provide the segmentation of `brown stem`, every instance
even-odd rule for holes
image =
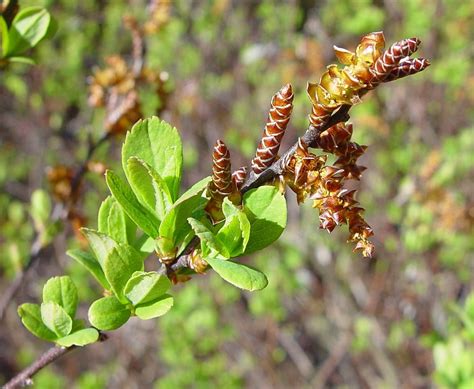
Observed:
[[[78,347],[76,346],[72,346],[67,348],[54,346],[48,350],[42,355],[33,363],[18,374],[3,386],[3,389],[10,389],[22,387],[32,384],[32,376],[45,367],[63,356]]]
[[[293,154],[297,147],[298,143],[296,143],[284,153],[279,160],[275,161],[272,165],[257,176],[252,172],[247,180],[241,189],[242,194],[252,189],[263,185],[279,175],[283,172],[284,167],[282,164],[285,159]],[[310,125],[301,139],[310,147],[315,147],[318,139],[321,133],[331,127],[340,122],[344,122],[349,120],[349,111],[352,105],[342,105],[330,118],[328,122],[321,129],[317,130],[312,126]],[[189,267],[190,259],[190,255],[194,249],[199,245],[199,239],[196,235],[185,249],[179,256],[174,263],[167,268],[167,274],[178,272],[181,269]]]
[[[294,153],[297,147],[298,143],[296,143],[291,147],[282,155],[280,159],[275,162],[267,169],[257,176],[252,171],[249,177],[241,189],[241,192],[244,193],[251,189],[258,187],[271,180],[283,172],[284,166],[282,166],[283,161]],[[343,105],[332,115],[327,123],[320,130],[316,130],[313,126],[309,126],[305,133],[301,138],[310,147],[315,147],[317,141],[321,133],[339,122],[346,122],[349,118],[348,113],[351,107],[350,105]]]
[[[74,345],[69,347],[61,347],[55,346],[49,349],[43,354],[34,362],[15,376],[2,387],[4,389],[10,389],[22,387],[32,384],[32,378],[36,373],[57,360],[71,351],[79,347]],[[108,339],[108,335],[104,333],[99,333],[99,338],[96,342],[103,342]]]

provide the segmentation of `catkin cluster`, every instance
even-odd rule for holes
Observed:
[[[354,251],[359,251],[366,257],[371,257],[374,252],[374,245],[368,240],[374,233],[363,217],[364,210],[355,198],[356,191],[345,188],[346,180],[359,180],[365,168],[357,163],[368,147],[352,141],[353,127],[350,123],[339,123],[328,128],[329,119],[343,106],[350,106],[360,102],[362,96],[382,83],[391,81],[420,72],[429,66],[429,61],[423,58],[409,58],[418,48],[420,40],[416,38],[405,39],[395,43],[385,50],[385,40],[382,32],[373,32],[363,37],[354,52],[334,46],[336,56],[344,67],[333,64],[329,65],[318,83],[308,83],[307,92],[312,105],[309,117],[310,126],[308,131],[316,132],[317,138],[310,146],[320,152],[312,152],[302,138],[299,138],[294,152],[285,154],[283,159],[279,162],[281,169],[279,180],[273,180],[283,189],[287,186],[296,193],[298,204],[311,198],[313,207],[318,210],[320,227],[331,233],[336,226],[346,224],[349,230],[348,241],[355,243]],[[293,109],[293,91],[291,85],[287,83],[273,96],[267,122],[263,134],[251,163],[251,175],[248,180],[254,179],[272,167],[279,157],[278,152]],[[231,174],[230,155],[223,142],[219,141],[214,148],[213,159],[213,175],[208,191],[210,199],[207,210],[213,221],[217,222],[224,218],[220,209],[223,200],[226,196],[233,197],[233,201],[237,203],[240,188],[246,179],[245,170],[241,169]],[[335,161],[332,165],[327,164],[329,154],[335,157]]]

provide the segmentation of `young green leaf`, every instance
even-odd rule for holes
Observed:
[[[79,346],[84,346],[93,343],[97,341],[99,337],[99,332],[94,328],[87,328],[71,333],[71,334],[56,340],[56,343],[63,347],[69,347],[74,345]]]
[[[151,211],[157,215],[160,220],[162,220],[172,205],[172,198],[167,185],[163,179],[150,165],[136,157],[131,157],[127,163],[128,178],[131,186],[139,201]]]
[[[211,180],[211,176],[207,176],[194,184],[187,190],[183,193],[177,201],[178,202],[182,202],[186,200],[199,194],[202,194],[207,187],[209,183]]]
[[[227,196],[223,201],[222,205],[222,209],[225,219],[229,219],[233,216],[237,214],[241,211],[238,207],[231,202]]]
[[[41,339],[49,341],[54,341],[58,336],[43,323],[41,316],[41,310],[39,305],[35,304],[26,303],[18,306],[18,314],[20,317],[23,324],[32,334]]]
[[[124,289],[124,294],[132,304],[134,306],[152,301],[163,295],[171,286],[171,282],[166,276],[153,272],[135,272],[127,283]]]
[[[188,218],[188,222],[191,226],[195,234],[200,238],[201,242],[201,247],[204,242],[209,249],[213,250],[217,253],[219,253],[228,258],[228,251],[225,246],[223,242],[218,238],[212,230],[212,227],[196,219],[192,218]],[[203,254],[205,251],[203,249]]]
[[[186,248],[191,241],[195,236],[195,235],[191,228],[187,229],[188,232],[180,238],[176,247],[176,252],[178,255],[182,253]],[[198,214],[205,211],[203,211],[196,213]]]
[[[182,143],[177,130],[172,126],[156,117],[137,122],[133,127],[130,133],[128,133],[122,149],[122,164],[128,178],[130,181],[130,172],[128,171],[127,162],[130,157],[137,157],[149,164],[163,179],[166,183],[173,201],[177,198],[180,184],[182,168]]]
[[[27,50],[35,46],[43,39],[47,36],[51,21],[51,16],[47,10],[40,7],[27,7],[20,11],[13,20],[9,30],[8,46],[4,50],[4,57],[17,56]]]
[[[133,247],[139,251],[145,253],[152,253],[155,249],[155,240],[152,238],[146,235],[142,235],[134,242]]]
[[[140,319],[145,320],[155,318],[161,316],[165,314],[170,310],[173,305],[173,297],[166,294],[155,300],[142,304],[138,305],[135,309],[135,313]]]
[[[249,290],[249,291],[260,290],[266,287],[268,283],[266,276],[261,272],[248,266],[227,260],[224,260],[212,258],[206,258],[206,262],[226,281],[242,289]]]
[[[122,243],[134,243],[136,231],[136,226],[118,203],[113,196],[108,196],[102,203],[98,215],[98,231],[111,236],[116,241]]]
[[[100,265],[103,270],[104,264],[107,257],[112,250],[117,246],[117,242],[107,235],[88,228],[82,228],[81,231],[86,238]]]
[[[78,302],[78,297],[77,290],[75,285],[69,276],[64,276],[60,277],[54,277],[49,279],[43,288],[43,303],[53,302],[62,307],[69,316],[73,319],[75,315]]]
[[[159,233],[160,238],[165,238],[170,242],[170,246],[175,247],[181,246],[181,244],[186,238],[191,230],[191,227],[186,220],[191,217],[197,217],[199,212],[201,212],[207,202],[206,198],[202,197],[202,192],[206,186],[203,187],[203,180],[202,180],[193,186],[178,199],[163,220],[160,226]]]
[[[8,51],[9,41],[9,33],[7,24],[5,20],[1,14],[0,16],[0,28],[2,40],[2,56],[5,56],[7,49]]]
[[[123,209],[128,215],[145,233],[154,238],[158,236],[158,230],[160,222],[156,215],[150,211],[140,203],[131,189],[121,178],[111,171],[110,170],[106,172],[106,182],[111,192]]]
[[[225,249],[220,252],[226,258],[230,258],[233,256],[241,254],[243,251],[242,242],[243,244],[242,233],[240,226],[239,216],[235,215],[226,220],[224,225],[219,231],[216,236],[222,243]]]
[[[269,245],[279,238],[286,225],[287,212],[285,199],[283,195],[279,193],[278,189],[272,186],[264,186],[251,190],[243,196],[244,209],[251,226],[249,240],[244,254],[249,254],[262,249]]]
[[[226,218],[224,225],[217,233],[217,238],[224,244],[227,254],[221,253],[228,258],[229,258],[238,256],[243,253],[247,245],[250,235],[250,224],[245,213],[240,210],[226,198],[223,203],[223,212]]]
[[[124,305],[114,296],[104,297],[94,302],[89,308],[88,317],[91,324],[98,329],[104,331],[117,329],[118,328],[127,322],[131,314],[130,310]]]
[[[59,337],[63,337],[67,335],[71,332],[73,323],[71,318],[61,306],[56,303],[49,301],[51,302],[41,303],[41,318],[44,324]]]
[[[85,324],[84,320],[80,319],[74,319],[73,321],[71,333],[76,332],[85,328]]]
[[[110,290],[111,286],[105,277],[104,273],[100,265],[96,259],[93,255],[87,252],[83,251],[79,249],[71,249],[66,252],[67,255],[74,259],[85,267],[94,277],[105,290]]]
[[[123,303],[127,303],[128,302],[123,292],[124,288],[132,274],[143,269],[143,261],[141,255],[133,247],[126,245],[121,245],[113,249],[106,258],[103,269],[105,275],[118,299]]]

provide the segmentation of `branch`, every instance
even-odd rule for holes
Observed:
[[[249,177],[241,189],[242,194],[254,188],[261,186],[281,174],[284,170],[283,161],[284,161],[295,152],[298,145],[297,141],[293,146],[288,149],[282,156],[267,169],[257,176],[252,171]],[[323,132],[337,123],[349,120],[349,116],[348,113],[352,105],[343,105],[332,115],[327,123],[319,131],[310,125],[303,136],[300,138],[310,147],[315,147],[318,139],[322,132]]]
[[[79,347],[74,345],[69,347],[61,347],[55,346],[49,349],[43,354],[34,362],[29,366],[19,373],[4,385],[2,389],[10,389],[22,387],[32,384],[32,378],[36,373],[57,360],[71,351]],[[103,342],[108,339],[108,335],[104,333],[99,333],[99,338],[96,342]]]
[[[76,346],[72,346],[67,348],[54,346],[48,350],[42,355],[32,364],[26,368],[4,385],[2,389],[12,389],[26,386],[32,384],[32,376],[45,367],[63,356],[78,347]]]
[[[241,189],[242,194],[250,190],[263,185],[283,173],[284,167],[283,162],[295,152],[299,142],[297,142],[292,146],[275,162],[258,176],[251,172],[247,180]],[[310,147],[315,147],[322,132],[340,122],[346,122],[350,118],[348,113],[352,105],[342,105],[330,118],[327,123],[318,130],[310,125],[301,139]],[[183,252],[178,257],[175,262],[166,268],[167,275],[170,275],[177,272],[182,269],[191,267],[191,253],[198,245],[200,241],[196,235],[191,241]]]

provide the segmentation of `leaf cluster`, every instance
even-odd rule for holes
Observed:
[[[208,265],[225,280],[243,289],[252,290],[264,289],[268,282],[266,276],[259,271],[230,259],[250,254],[269,245],[281,235],[286,223],[286,203],[284,198],[274,186],[266,186],[247,192],[243,197],[242,205],[235,205],[226,198],[223,204],[224,221],[216,225],[212,224],[204,210],[207,203],[206,191],[210,178],[204,178],[179,195],[182,172],[183,146],[177,130],[157,117],[137,122],[126,138],[122,150],[122,165],[125,178],[115,171],[106,171],[106,182],[111,193],[103,202],[98,213],[98,230],[83,228],[82,232],[89,244],[91,252],[78,249],[68,250],[68,255],[84,266],[104,289],[104,296],[91,304],[88,316],[96,335],[98,330],[114,330],[126,323],[132,315],[144,320],[155,318],[167,313],[173,304],[173,297],[167,293],[171,285],[170,277],[175,281],[179,276],[170,271],[170,266],[178,260],[193,239],[199,238],[201,243],[194,253],[206,265],[199,272],[205,271]],[[65,297],[53,306],[49,299],[45,299],[46,308],[33,308],[33,304],[24,304],[19,311],[25,326],[37,336],[63,344],[81,344],[80,340],[61,339],[76,333],[70,327],[77,303],[77,292],[68,277],[68,287],[61,290]],[[45,216],[40,210],[45,201],[42,193],[36,193],[32,215],[38,225],[44,224]],[[145,271],[144,261],[153,251],[163,267],[157,271]],[[191,265],[186,271],[186,278],[196,269]],[[44,324],[34,319],[41,313]],[[45,285],[45,291],[53,283],[52,279]],[[60,305],[72,298],[74,304],[68,302],[66,306]]]
[[[73,345],[82,346],[95,342],[99,336],[99,332],[93,328],[86,328],[83,320],[75,319],[75,317],[78,301],[77,289],[70,277],[66,276],[54,277],[48,280],[43,289],[43,301],[41,305],[29,303],[22,304],[18,309],[18,312],[24,325],[31,333],[40,338],[48,341],[52,341],[63,347],[69,347]]]

